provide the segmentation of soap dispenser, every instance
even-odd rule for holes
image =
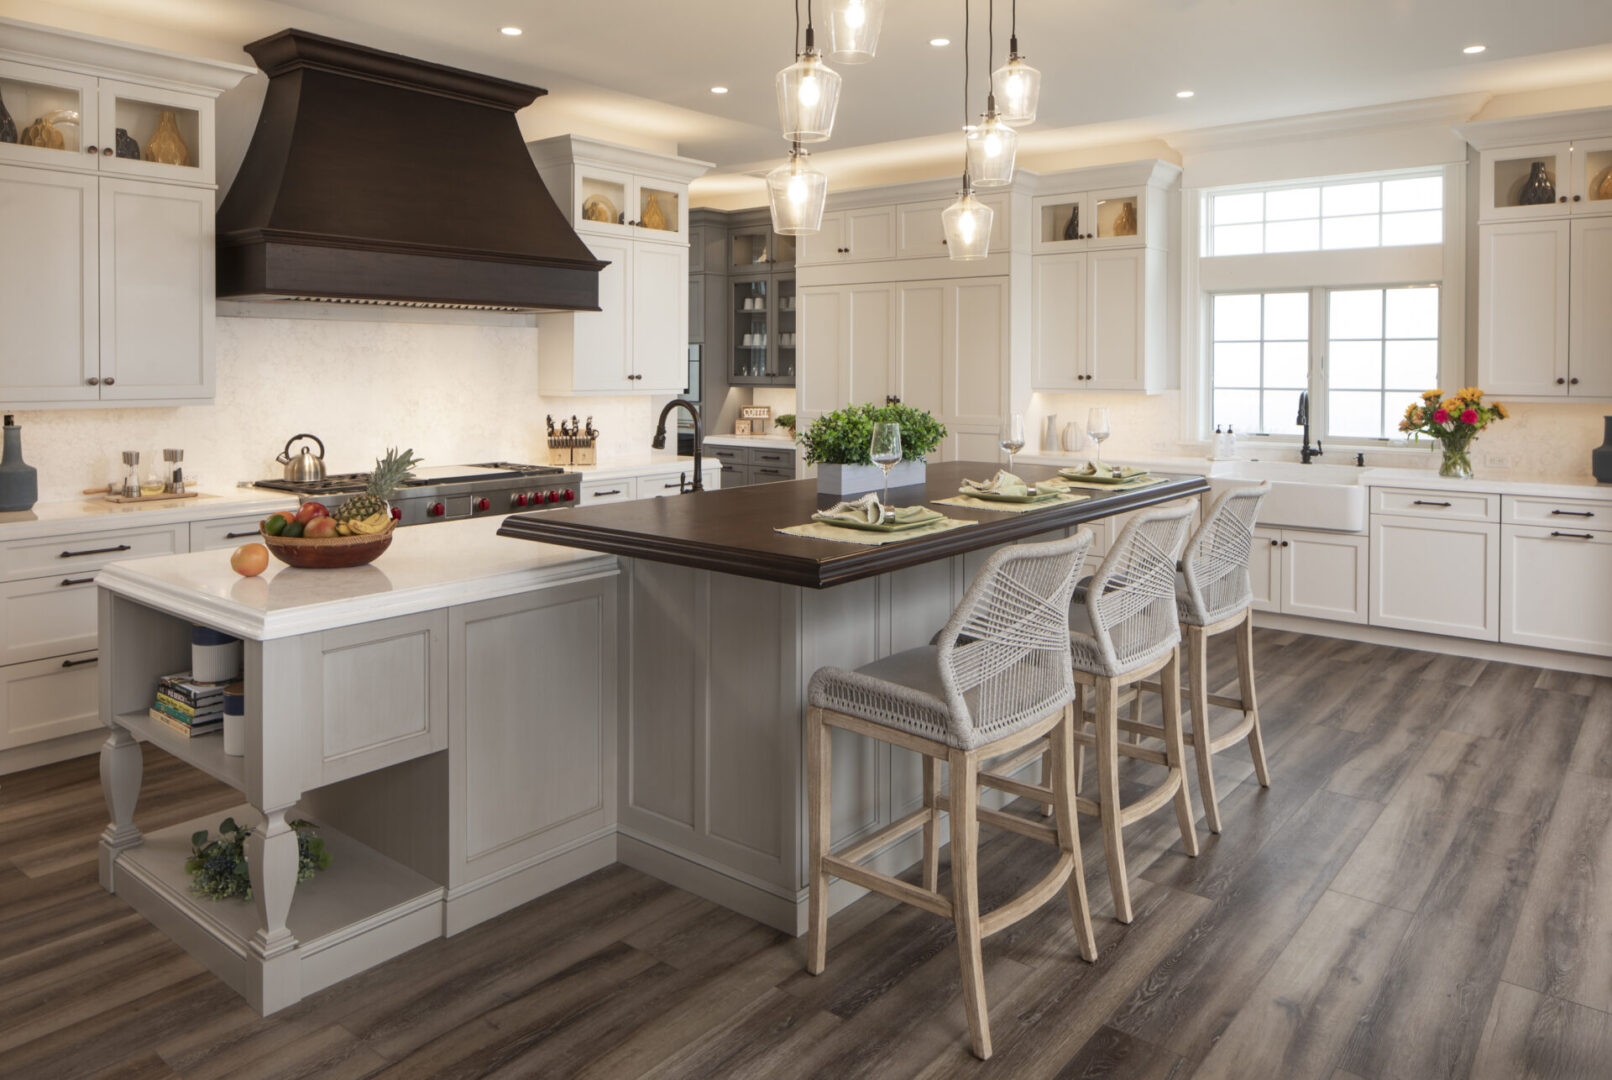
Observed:
[[[0,512],[28,511],[36,504],[38,493],[37,470],[22,460],[21,428],[16,425],[12,414],[5,414],[3,428],[3,449],[0,453]]]

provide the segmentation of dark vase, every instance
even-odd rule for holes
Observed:
[[[1071,216],[1063,232],[1063,239],[1068,240],[1080,239],[1079,226],[1079,204],[1073,205]]]
[[[141,156],[141,150],[137,141],[122,128],[117,128],[115,134],[116,149],[115,153],[118,158],[122,158],[139,160]]]
[[[37,471],[22,460],[21,428],[15,425],[12,415],[4,415],[3,428],[3,447],[0,451],[0,512],[26,511],[32,508],[38,498]]]
[[[1557,193],[1543,161],[1532,162],[1530,174],[1520,193],[1518,205],[1537,205],[1555,203]]]
[[[1605,424],[1605,436],[1603,444],[1592,452],[1592,472],[1597,481],[1603,483],[1612,483],[1612,416],[1604,417]]]
[[[15,123],[5,106],[2,99],[0,102],[0,143],[17,143],[18,135]]]

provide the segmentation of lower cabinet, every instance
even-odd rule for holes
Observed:
[[[100,726],[96,653],[92,650],[36,661],[0,667],[0,751],[94,729]]]
[[[723,445],[715,445],[707,448],[706,453],[721,463],[721,487],[726,488],[796,479],[796,456],[794,450],[769,447],[743,447]]]
[[[1500,640],[1500,525],[1490,522],[1372,514],[1371,522],[1370,625],[1493,641]]]
[[[1612,532],[1578,530],[1571,526],[1543,527],[1504,525],[1501,541],[1502,619],[1499,640],[1508,643],[1612,656]]]
[[[1359,535],[1288,529],[1256,528],[1249,563],[1255,610],[1354,623],[1367,622],[1368,592],[1368,537]]]

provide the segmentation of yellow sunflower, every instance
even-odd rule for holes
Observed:
[[[1459,398],[1454,397],[1444,400],[1441,407],[1453,416],[1457,415],[1465,409],[1465,402]]]
[[[1474,387],[1469,387],[1461,389],[1457,392],[1459,396],[1474,404],[1481,400],[1484,392],[1480,388]]]
[[[1502,403],[1496,402],[1491,406],[1499,419],[1505,419],[1509,418],[1509,412]]]
[[[1423,401],[1435,402],[1442,397],[1442,389],[1432,389],[1421,394]]]

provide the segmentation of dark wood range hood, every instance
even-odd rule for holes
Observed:
[[[546,92],[539,88],[453,69],[289,28],[244,47],[269,78],[266,98],[243,164],[217,215],[219,299],[304,300],[530,310],[598,310],[598,261],[575,233],[539,178],[521,136],[515,113]]]

